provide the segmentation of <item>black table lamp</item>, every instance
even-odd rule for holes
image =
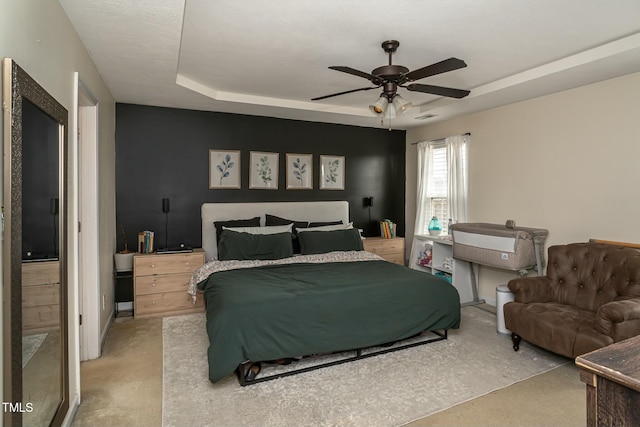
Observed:
[[[170,248],[168,244],[168,221],[170,209],[170,198],[162,198],[162,210],[165,214],[165,244],[164,248],[158,248],[157,251],[159,253],[164,253],[187,252],[192,252],[192,248],[188,247],[181,243],[178,247]]]

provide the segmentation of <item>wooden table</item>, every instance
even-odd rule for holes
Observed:
[[[576,364],[580,369],[580,379],[587,384],[587,426],[640,426],[640,335],[588,353],[576,358]]]

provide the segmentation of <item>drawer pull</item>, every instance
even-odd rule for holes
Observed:
[[[191,264],[188,262],[186,262],[186,266],[189,266]]]
[[[155,287],[156,285],[156,284],[154,281],[152,284],[152,287]]]
[[[151,264],[151,268],[155,268],[155,264]]]
[[[156,305],[156,302],[154,301],[152,301],[152,305]]]

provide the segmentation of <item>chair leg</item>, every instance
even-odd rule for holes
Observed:
[[[514,351],[518,351],[519,349],[519,345],[521,341],[522,338],[518,335],[516,333],[512,333],[511,336],[513,344],[513,347]]]

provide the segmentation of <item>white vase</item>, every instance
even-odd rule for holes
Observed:
[[[118,253],[114,254],[114,259],[116,272],[131,271],[133,270],[133,261],[134,251],[129,253]]]

